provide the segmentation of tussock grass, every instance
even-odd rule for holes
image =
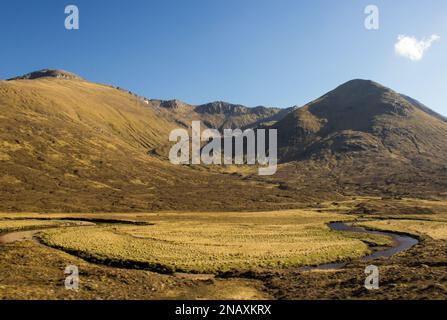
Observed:
[[[402,220],[394,219],[392,220],[385,220],[366,222],[360,224],[363,226],[383,230],[407,233],[430,237],[431,238],[437,240],[447,240],[447,223],[443,222],[416,220]]]
[[[385,236],[386,235],[371,234],[351,232],[346,232],[342,231],[343,236],[354,239],[357,239],[371,246],[388,247],[392,246],[394,243],[391,237]]]
[[[361,257],[369,252],[368,246],[361,240],[344,236],[342,233],[332,232],[326,224],[331,221],[347,219],[341,215],[296,211],[287,211],[278,213],[196,214],[196,219],[190,215],[173,214],[158,218],[154,226],[135,226],[129,225],[103,226],[50,230],[44,232],[40,237],[41,241],[46,244],[97,262],[147,269],[164,272],[216,273],[232,271],[246,271],[260,269],[274,269],[294,266],[313,265]]]

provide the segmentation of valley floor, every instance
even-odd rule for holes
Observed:
[[[0,299],[447,299],[447,203],[442,201],[398,200],[384,200],[376,198],[360,198],[340,203],[323,203],[316,208],[275,212],[239,213],[80,214],[0,214],[0,233],[22,230],[47,228],[36,239],[0,244]],[[372,228],[410,234],[419,239],[420,243],[409,250],[390,257],[365,262],[359,259],[367,251],[390,245],[383,237],[362,237],[357,234],[335,232],[326,227],[330,221],[354,221]],[[154,271],[153,264],[138,264],[139,259],[149,260],[145,252],[140,256],[135,255],[142,241],[148,241],[154,249],[167,242],[161,252],[151,251],[161,265],[171,267],[162,273]],[[380,270],[380,289],[369,291],[364,288],[365,266],[375,264]],[[80,289],[76,291],[64,289],[65,269],[69,265],[76,265],[80,272]],[[343,269],[305,271],[298,266],[330,262],[336,260],[351,261]],[[383,206],[383,213],[353,213],[354,208],[376,208]],[[79,230],[94,238],[93,242],[74,237]],[[106,250],[103,241],[108,241],[110,237],[116,237],[110,247],[117,250]],[[226,250],[228,246],[235,248],[236,256],[229,254]],[[205,256],[204,261],[197,260],[196,251]],[[177,247],[179,241],[192,249]],[[329,239],[336,244],[330,247],[324,239]],[[315,251],[305,245],[309,242],[315,246]],[[409,209],[420,208],[420,213]],[[86,226],[75,226],[82,221]],[[171,263],[175,257],[180,263]],[[228,269],[228,264],[238,267]],[[278,263],[278,257],[286,262]],[[264,244],[259,238],[265,238]]]

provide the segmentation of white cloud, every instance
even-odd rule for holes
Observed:
[[[440,40],[440,36],[436,35],[432,35],[430,38],[421,40],[420,41],[414,37],[410,36],[400,35],[396,44],[395,45],[395,51],[397,55],[408,58],[413,61],[418,61],[422,59],[426,51],[431,47],[433,43]]]

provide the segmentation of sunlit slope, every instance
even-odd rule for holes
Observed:
[[[236,177],[213,174],[202,168],[197,170],[185,167],[171,165],[168,160],[161,160],[148,154],[151,149],[168,143],[169,131],[179,125],[166,119],[137,97],[125,91],[77,79],[40,78],[35,80],[0,81],[0,182],[1,194],[0,211],[138,211],[162,209],[204,208],[208,209],[226,207],[235,209],[255,203],[256,193],[264,193],[262,185],[252,182],[242,182]]]
[[[2,116],[8,118],[9,125],[12,125],[11,120],[16,120],[17,124],[22,127],[25,120],[31,127],[27,126],[29,130],[52,126],[54,133],[64,133],[66,126],[77,126],[80,131],[79,134],[93,135],[104,140],[112,139],[116,143],[124,143],[130,146],[148,148],[157,145],[167,139],[167,132],[173,128],[173,124],[157,117],[151,108],[145,108],[143,102],[134,96],[124,91],[107,86],[80,80],[64,80],[49,78],[33,80],[0,82],[0,100],[2,111]]]

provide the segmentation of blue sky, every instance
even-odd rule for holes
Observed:
[[[156,0],[72,0],[68,1],[54,0],[1,0],[0,5],[0,78],[6,78],[44,68],[59,68],[69,70],[93,81],[118,85],[150,98],[179,99],[195,104],[221,100],[253,106],[262,105],[285,107],[305,104],[339,85],[353,78],[371,79],[416,98],[438,112],[447,115],[447,2],[443,0],[367,0],[307,0]],[[395,54],[394,46],[400,34],[421,39],[436,35],[440,37],[418,62]],[[76,4],[80,11],[80,30],[68,31],[64,29],[65,5]],[[380,11],[380,30],[366,30],[364,26],[364,8],[370,4],[377,5]]]

